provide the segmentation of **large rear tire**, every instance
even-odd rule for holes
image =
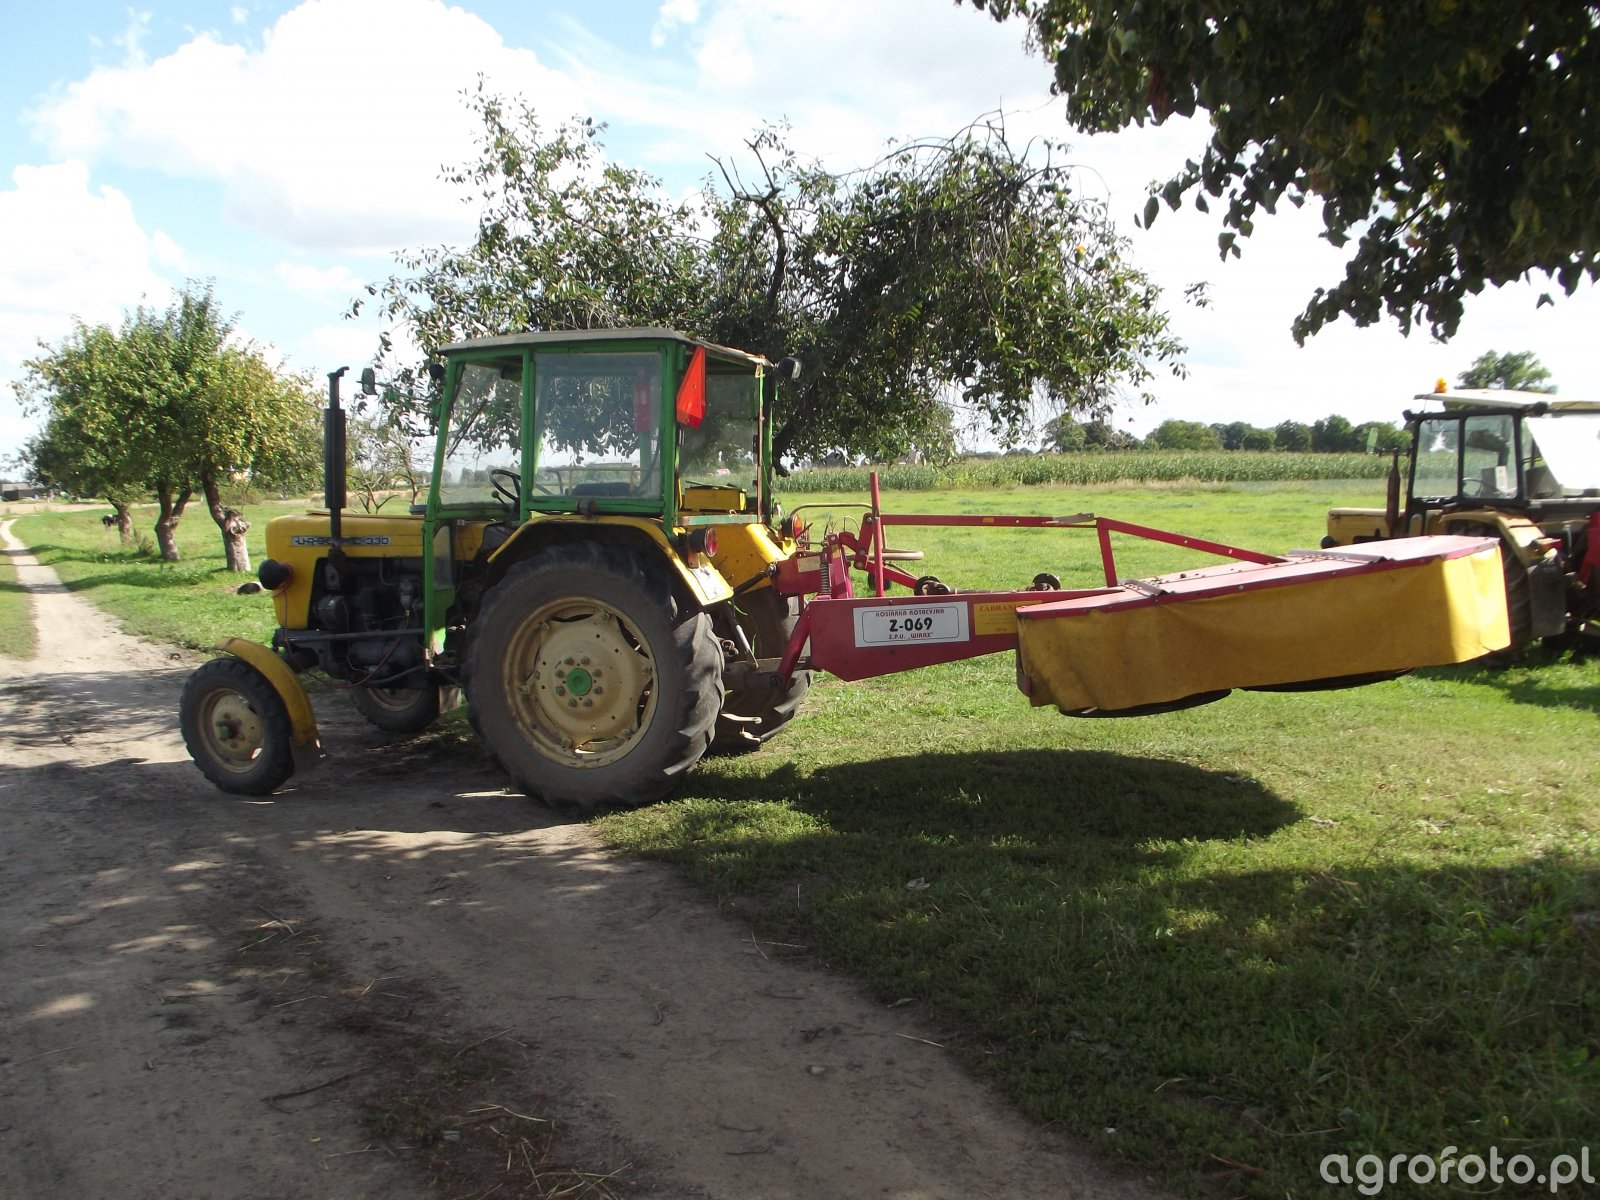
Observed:
[[[741,753],[759,748],[792,720],[804,702],[812,680],[811,671],[796,671],[787,687],[755,687],[729,692],[719,715],[711,749],[713,753]],[[734,619],[738,620],[757,658],[780,657],[798,621],[792,598],[784,597],[768,586],[739,597],[732,605]]]
[[[267,795],[283,784],[293,774],[292,727],[284,702],[264,675],[244,660],[226,655],[201,665],[186,682],[180,702],[180,729],[186,746],[202,774],[222,791],[242,795]]]
[[[419,732],[429,727],[439,716],[441,709],[439,688],[431,686],[420,689],[354,687],[349,691],[354,708],[371,724],[382,731],[404,734]]]
[[[650,577],[636,559],[621,550],[587,546],[556,549],[515,567],[488,593],[474,630],[466,677],[469,714],[493,755],[524,790],[549,802],[590,808],[600,805],[637,806],[657,800],[672,790],[706,751],[723,701],[722,655],[705,612],[680,612],[664,581]]]
[[[1517,557],[1512,547],[1502,541],[1500,545],[1506,592],[1508,621],[1511,637],[1510,646],[1503,653],[1508,656],[1518,656],[1533,643],[1532,601],[1527,569]]]

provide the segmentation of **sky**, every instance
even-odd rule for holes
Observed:
[[[1586,395],[1587,340],[1600,325],[1600,300],[1587,286],[1571,299],[1545,283],[1520,284],[1470,300],[1459,333],[1446,345],[1388,324],[1361,329],[1340,321],[1296,348],[1289,327],[1314,290],[1341,277],[1341,255],[1318,237],[1319,217],[1307,208],[1259,219],[1240,259],[1218,260],[1216,219],[1186,208],[1137,229],[1149,182],[1170,176],[1204,144],[1204,128],[1188,121],[1088,138],[1071,130],[1050,90],[1051,67],[1025,45],[1025,29],[948,0],[241,0],[184,0],[141,7],[101,0],[63,0],[53,5],[10,5],[0,52],[0,473],[34,427],[13,394],[25,360],[69,333],[75,321],[114,324],[139,303],[162,307],[188,280],[212,280],[222,309],[284,368],[316,375],[372,362],[380,329],[373,313],[347,318],[352,299],[395,270],[395,252],[467,241],[476,211],[441,171],[472,160],[474,127],[462,94],[477,85],[530,102],[548,127],[572,116],[605,122],[607,153],[687,195],[762,122],[787,120],[797,149],[842,170],[873,162],[888,139],[948,135],[981,114],[1003,109],[1014,142],[1038,133],[1067,142],[1081,193],[1106,202],[1138,266],[1162,286],[1175,334],[1188,345],[1186,377],[1157,376],[1150,406],[1130,396],[1113,419],[1139,435],[1167,418],[1266,425],[1339,413],[1354,422],[1396,419],[1411,397],[1457,375],[1484,351],[1533,351],[1565,394]],[[1186,287],[1206,282],[1208,306],[1186,304]],[[1558,294],[1555,306],[1534,306],[1543,290]]]

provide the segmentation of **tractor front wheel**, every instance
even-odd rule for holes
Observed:
[[[621,549],[590,546],[552,551],[514,567],[487,596],[472,636],[466,682],[469,715],[498,761],[526,791],[549,802],[581,806],[646,804],[665,795],[706,752],[723,699],[722,655],[705,612],[680,612],[664,581],[650,577],[638,561]]]
[[[180,725],[184,742],[202,774],[222,791],[242,795],[266,795],[282,785],[293,773],[292,728],[285,703],[264,675],[242,659],[226,656],[205,663],[191,675],[184,688],[180,703]]]

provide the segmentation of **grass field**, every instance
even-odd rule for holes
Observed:
[[[1507,670],[1435,669],[1359,690],[1293,695],[1238,693],[1206,708],[1132,720],[1081,721],[1029,708],[1016,689],[1009,655],[853,684],[820,680],[797,722],[759,754],[703,762],[677,800],[594,822],[614,845],[669,860],[749,927],[764,953],[797,955],[851,972],[889,1004],[914,1002],[938,1041],[1037,1120],[1082,1136],[1192,1195],[1300,1196],[1325,1192],[1317,1167],[1326,1154],[1530,1154],[1538,1164],[1600,1138],[1600,755],[1595,754],[1600,663],[1536,659]],[[888,497],[890,511],[1100,513],[1266,550],[1314,546],[1329,504],[1379,503],[1382,482],[935,493]],[[148,633],[199,646],[221,632],[263,633],[271,612],[261,597],[233,597],[209,521],[184,522],[196,558],[172,568],[124,556],[85,516],[25,520],[16,530],[81,591]],[[1048,569],[1070,580],[1097,567],[1092,538],[1053,531],[901,530],[894,540],[926,551],[925,569],[963,587],[1015,586]],[[1118,551],[1123,575],[1185,566],[1170,550]],[[834,506],[835,521],[851,519],[839,496],[787,497]],[[1384,1194],[1421,1194],[1403,1179]]]
[[[147,549],[121,546],[116,530],[101,526],[102,508],[47,511],[20,518],[12,529],[15,537],[29,545],[40,562],[53,568],[68,589],[80,593],[114,614],[127,633],[197,649],[209,649],[222,637],[235,635],[267,640],[276,624],[270,595],[238,596],[236,589],[250,578],[225,570],[220,533],[205,511],[191,507],[180,522],[177,537],[181,561],[163,564]],[[304,500],[251,506],[248,539],[253,562],[264,553],[265,526],[272,515],[306,511]],[[153,505],[134,508],[135,531],[148,545],[155,512]]]
[[[8,556],[0,555],[0,655],[20,659],[32,657],[35,641],[29,597],[19,588],[16,570]]]

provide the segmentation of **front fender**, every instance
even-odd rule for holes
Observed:
[[[316,720],[308,695],[293,671],[283,659],[268,647],[245,638],[231,637],[216,643],[216,649],[239,658],[255,668],[272,686],[284,704],[290,720],[294,752],[297,763],[319,760],[322,756]]]

